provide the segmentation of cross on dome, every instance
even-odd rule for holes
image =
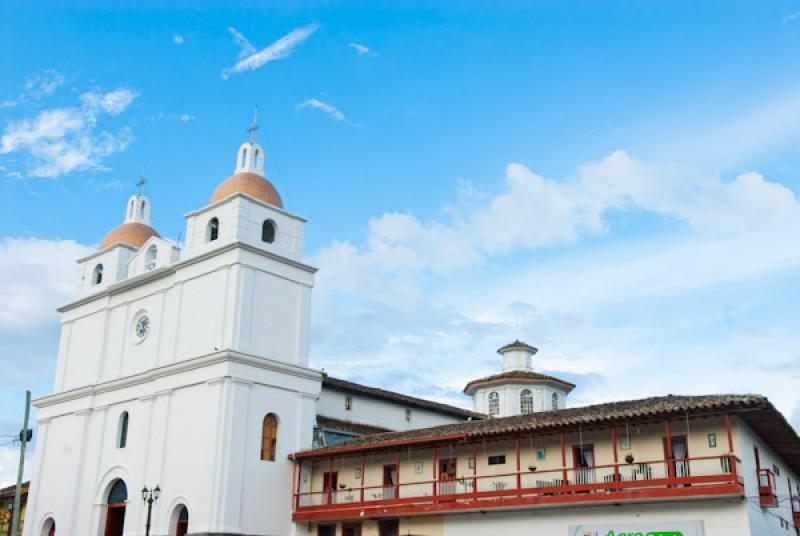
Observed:
[[[264,152],[262,147],[255,142],[255,134],[259,127],[257,123],[257,107],[251,125],[247,130],[250,136],[249,141],[242,144],[238,150],[236,163],[235,174],[244,173],[252,173],[264,177]]]

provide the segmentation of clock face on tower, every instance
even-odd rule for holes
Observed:
[[[137,342],[141,342],[148,334],[150,329],[151,323],[149,317],[146,313],[142,313],[138,315],[136,320],[134,324],[134,334],[136,338]]]

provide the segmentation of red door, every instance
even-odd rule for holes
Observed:
[[[126,507],[125,507],[124,503],[121,505],[108,505],[107,512],[105,530],[105,536],[123,536],[124,520]]]
[[[457,469],[456,458],[444,459],[440,460],[439,469],[439,486],[438,495],[452,495],[456,493],[456,479]]]
[[[327,500],[328,504],[336,502],[336,492],[338,485],[338,472],[325,472],[323,478],[323,490],[327,495]]]

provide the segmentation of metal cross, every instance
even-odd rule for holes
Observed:
[[[139,180],[136,184],[139,190],[139,196],[143,195],[144,186],[147,182],[147,181],[143,175],[141,175]]]
[[[252,125],[248,128],[248,132],[250,133],[250,144],[254,143],[255,139],[255,134],[258,129],[257,118],[257,110],[258,112],[257,106],[254,111],[254,115]]]

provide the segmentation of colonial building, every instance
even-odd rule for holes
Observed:
[[[39,437],[33,468],[24,535],[115,536],[144,534],[149,518],[153,535],[365,536],[434,535],[580,535],[653,533],[692,536],[784,534],[800,521],[797,501],[800,467],[800,439],[767,399],[754,395],[667,397],[575,408],[566,403],[574,384],[534,371],[534,348],[518,340],[502,348],[503,372],[470,382],[464,391],[474,399],[472,411],[331,377],[308,366],[309,320],[315,269],[303,261],[304,219],[284,208],[281,196],[264,175],[264,152],[252,137],[238,150],[233,175],[219,183],[206,205],[186,214],[185,245],[162,238],[151,225],[151,203],[141,190],[125,204],[123,223],[107,234],[94,254],[79,260],[78,299],[60,308],[62,328],[53,393],[37,400]],[[150,513],[138,489],[159,490]]]

